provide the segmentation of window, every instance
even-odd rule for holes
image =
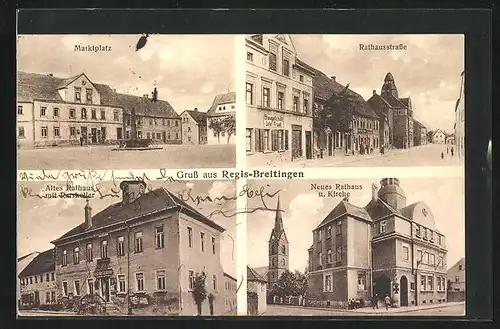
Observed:
[[[413,291],[415,290],[415,284],[416,283],[412,282],[410,284],[410,290]]]
[[[251,128],[247,128],[246,131],[246,150],[247,152],[251,152],[252,150],[252,130]]]
[[[43,138],[47,138],[48,136],[48,127],[44,126],[45,127],[41,127],[41,137]]]
[[[421,291],[425,291],[426,286],[425,285],[426,281],[425,278],[427,278],[423,275],[422,274],[420,282],[421,284]]]
[[[58,118],[59,116],[59,108],[54,108],[53,111],[53,116],[54,118]]]
[[[308,114],[309,112],[309,106],[308,99],[304,99],[303,102],[303,113]]]
[[[435,262],[435,256],[434,254],[430,254],[429,265],[433,265],[432,266],[436,265]]]
[[[92,103],[92,89],[90,88],[86,88],[86,99],[88,103]]]
[[[253,53],[249,52],[247,52],[247,60],[253,62]]]
[[[89,294],[93,294],[94,292],[94,288],[93,279],[88,279],[87,282],[87,289]]]
[[[285,259],[282,259],[281,264],[283,267],[287,265],[286,264]]]
[[[160,226],[155,228],[155,247],[158,249],[164,248],[164,227],[162,226]]]
[[[165,270],[158,270],[160,271],[156,271],[157,284],[156,287],[157,290],[165,290],[166,288],[166,274]]]
[[[409,260],[409,248],[407,246],[403,246],[402,248],[403,254],[402,253],[403,260]]]
[[[115,121],[119,121],[119,112],[116,110],[114,110],[113,115],[113,120]]]
[[[299,98],[298,96],[293,96],[293,111],[298,112],[298,108]]]
[[[457,275],[455,278],[455,283],[459,283],[460,281],[460,279]]]
[[[126,286],[125,275],[118,275],[118,291],[121,292],[125,292],[126,290]]]
[[[432,276],[428,276],[427,280],[428,284],[428,287],[427,287],[429,291],[433,291],[434,289],[434,277]]]
[[[63,250],[62,259],[62,266],[66,266],[67,264],[67,250]]]
[[[187,227],[188,233],[188,244],[191,249],[193,246],[193,231],[191,227]]]
[[[336,235],[340,235],[342,232],[342,223],[343,222],[339,221],[336,226]]]
[[[387,220],[384,220],[380,222],[380,233],[385,233],[387,230]]]
[[[322,254],[320,251],[318,254],[318,265],[321,266],[323,265],[322,258]]]
[[[86,119],[87,117],[87,110],[84,108],[82,108],[81,111],[81,117],[82,119]]]
[[[30,282],[28,283],[33,284],[33,279],[31,276],[29,279]]]
[[[41,117],[45,117],[46,115],[46,109],[48,108],[44,107],[41,107],[40,110],[40,115]]]
[[[75,137],[76,135],[76,128],[74,127],[70,127],[70,137]]]
[[[327,263],[330,264],[332,263],[332,250],[330,249],[328,249],[327,254]]]
[[[68,296],[68,283],[65,281],[62,282],[63,288],[63,296]]]
[[[93,259],[93,255],[92,251],[93,245],[90,243],[91,244],[87,244],[86,249],[86,261],[88,262],[92,262]]]
[[[321,241],[322,239],[322,230],[321,229],[317,231],[318,241]]]
[[[270,107],[270,88],[263,87],[263,106],[268,107]]]
[[[252,103],[253,105],[253,84],[247,82],[246,85],[246,103],[251,105]]]
[[[435,279],[437,279],[437,291],[442,291],[441,282],[442,284],[441,278],[439,277]]]
[[[117,242],[117,256],[123,256],[125,255],[124,248],[124,237],[118,237]]]
[[[100,113],[100,118],[101,120],[105,120],[106,118],[105,114],[105,110],[102,110],[101,108]]]
[[[212,246],[212,251],[215,256],[216,253],[216,241],[215,237],[213,237],[211,238]]]
[[[281,247],[281,253],[284,255],[286,255],[286,247],[287,246],[283,245]]]
[[[194,286],[194,282],[195,278],[194,271],[190,270],[189,271],[188,275],[189,283],[189,289],[192,290]]]
[[[54,281],[55,279],[55,274],[53,271],[51,274],[51,281]]]
[[[51,291],[51,302],[54,303],[56,302],[56,298],[55,291]]]
[[[362,291],[366,289],[366,280],[365,275],[364,273],[360,273],[359,275],[358,273],[358,291]]]
[[[301,75],[299,77],[300,82],[304,82],[304,77],[305,76]]]
[[[264,129],[263,140],[263,151],[268,151],[269,149],[269,131],[267,128],[265,131]]]
[[[69,112],[69,118],[71,119],[75,119],[76,117],[76,113],[75,109],[70,109]]]
[[[142,236],[142,231],[135,233],[135,252],[138,253],[142,252],[143,251]]]
[[[19,115],[23,115],[23,106],[21,105],[17,107],[17,114]]]
[[[200,237],[201,251],[204,252],[205,248],[205,234],[206,233],[200,232]]]
[[[175,121],[175,126],[178,127],[179,125],[179,121]]]
[[[54,127],[54,137],[60,137],[60,127]]]
[[[342,261],[342,246],[337,246],[336,251],[336,260],[337,262]]]
[[[290,75],[290,67],[289,60],[287,59],[283,59],[283,75],[288,76]]]
[[[429,254],[430,253],[426,252],[424,254],[423,260],[423,264],[429,264]]]
[[[50,292],[46,292],[46,296],[45,299],[46,297],[45,301],[46,303],[50,303]]]
[[[18,127],[18,137],[23,138],[25,138],[25,132],[24,127]]]
[[[75,102],[81,102],[81,88],[79,87],[75,87],[74,91],[75,95]]]
[[[460,272],[463,268],[462,265],[459,265],[458,269],[459,269]]]
[[[74,292],[76,296],[80,296],[80,282],[79,280],[75,280],[74,283],[74,288],[75,288]]]
[[[50,280],[49,273],[46,273],[46,282],[49,282]]]
[[[97,119],[96,109],[91,109],[91,119]]]
[[[276,54],[271,52],[269,55],[269,69],[275,71],[277,71],[277,58]]]
[[[277,93],[278,99],[278,103],[277,105],[278,109],[284,109],[284,92],[279,92]]]
[[[43,282],[43,279],[44,277],[42,273],[40,276],[40,282]]]
[[[144,291],[144,274],[142,273],[136,273],[136,291]]]
[[[73,254],[73,263],[75,264],[79,264],[80,260],[79,255],[79,249],[78,247],[74,249]]]
[[[332,228],[333,227],[329,226],[327,228],[327,238],[330,238],[332,235]]]
[[[105,259],[109,257],[108,256],[107,241],[105,240],[101,242],[101,259]]]
[[[325,291],[332,291],[332,280],[331,275],[326,275],[325,278],[324,283],[325,281],[324,290]]]
[[[218,291],[217,282],[217,278],[215,274],[212,277],[213,290],[216,291]]]

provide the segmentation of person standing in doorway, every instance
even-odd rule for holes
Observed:
[[[390,298],[387,294],[384,299],[384,302],[385,304],[386,309],[387,311],[391,303]]]

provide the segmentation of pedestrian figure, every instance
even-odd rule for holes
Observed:
[[[441,152],[441,158],[444,159],[444,154],[445,153]]]
[[[83,136],[80,136],[80,145],[83,146]]]
[[[387,294],[384,299],[385,304],[386,308],[387,311],[391,303],[390,298]]]
[[[451,155],[453,158],[454,154],[454,150],[452,146],[451,148]]]
[[[372,305],[373,309],[377,308],[378,310],[378,294],[375,294],[372,298]]]

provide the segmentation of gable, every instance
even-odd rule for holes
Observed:
[[[295,46],[291,37],[289,34],[278,34],[274,36],[275,41],[276,40],[279,41],[280,45],[281,44],[290,50],[295,54],[297,53]]]

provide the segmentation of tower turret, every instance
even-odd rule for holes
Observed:
[[[381,186],[378,192],[378,197],[387,203],[392,207],[397,210],[406,207],[406,198],[405,194],[403,190],[400,186],[400,182],[398,178],[383,178],[380,182]]]
[[[391,73],[389,71],[385,77],[384,82],[384,83],[381,90],[381,94],[382,96],[386,96],[391,95],[399,99],[398,95],[398,91],[393,77]]]

